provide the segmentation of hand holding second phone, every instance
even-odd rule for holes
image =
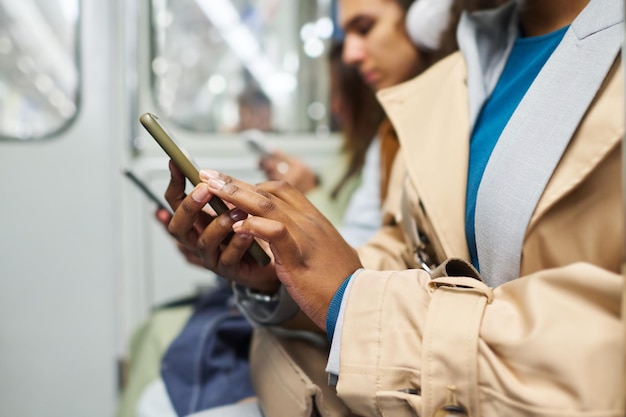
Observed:
[[[202,265],[222,277],[256,290],[271,293],[276,292],[280,286],[272,263],[266,266],[261,266],[253,260],[245,255],[253,240],[252,236],[233,235],[232,227],[235,222],[245,218],[247,214],[236,208],[218,216],[210,209],[206,211],[207,204],[212,195],[207,185],[203,183],[198,184],[189,195],[185,194],[185,178],[181,172],[174,163],[170,162],[169,167],[171,174],[171,178],[165,194],[166,199],[173,209],[174,213],[167,226],[169,233],[185,248],[192,253],[200,260]]]
[[[269,180],[282,180],[287,182],[303,193],[307,193],[319,185],[317,175],[305,162],[298,158],[288,155],[276,150],[269,155],[261,159],[258,166],[264,171]]]
[[[334,294],[346,278],[362,266],[355,250],[349,246],[333,226],[309,201],[303,194],[284,181],[265,182],[254,186],[210,170],[200,171],[200,178],[208,185],[210,192],[253,216],[234,222],[232,227],[238,238],[249,238],[253,236],[269,242],[274,258],[274,263],[277,276],[300,307],[320,328],[324,329],[327,311]]]

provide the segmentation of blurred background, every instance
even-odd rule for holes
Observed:
[[[330,105],[327,51],[337,34],[334,0],[281,1],[277,0],[0,0],[0,162],[2,201],[0,231],[0,416],[112,416],[115,408],[132,331],[156,306],[184,297],[213,282],[210,273],[188,265],[176,251],[168,235],[153,217],[155,207],[121,173],[128,168],[161,197],[169,179],[168,160],[138,123],[139,115],[147,111],[158,115],[201,167],[213,168],[255,183],[263,178],[257,167],[258,154],[246,145],[240,133],[253,128],[264,132],[268,143],[303,159],[313,167],[321,167],[340,145]]]

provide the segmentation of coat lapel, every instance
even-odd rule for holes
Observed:
[[[571,143],[563,157],[561,164],[557,167],[532,216],[527,233],[532,229],[549,209],[583,181],[615,146],[619,145],[624,133],[624,124],[622,115],[624,114],[624,82],[621,65],[614,65],[608,82],[601,92],[602,98],[596,102],[581,124],[577,133],[577,140]]]
[[[533,212],[568,144],[613,65],[620,48],[623,37],[623,25],[618,24],[622,20],[620,4],[617,0],[605,1],[592,1],[575,21],[524,97],[502,133],[486,168],[478,193],[476,208],[476,241],[482,275],[490,285],[496,286],[519,276],[519,271],[523,242]],[[606,13],[607,8],[616,12]]]
[[[380,92],[379,97],[398,134],[401,150],[400,155],[404,158],[410,180],[415,186],[426,213],[432,223],[446,256],[455,256],[467,259],[468,253],[465,231],[465,204],[469,143],[469,131],[468,100],[465,83],[465,66],[460,54],[455,54],[438,64],[435,71],[429,70],[413,80]],[[448,118],[449,113],[455,115],[454,119]]]

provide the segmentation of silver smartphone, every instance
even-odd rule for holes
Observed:
[[[193,163],[188,155],[181,147],[177,145],[172,136],[158,119],[158,117],[150,113],[144,113],[140,118],[140,122],[182,172],[187,179],[195,186],[200,183],[199,171]],[[271,259],[259,244],[254,240],[248,250],[249,255],[260,265],[267,265]],[[228,207],[219,197],[213,196],[209,202],[210,206],[219,214],[229,211]]]

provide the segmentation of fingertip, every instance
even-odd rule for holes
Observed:
[[[158,208],[155,214],[158,220],[162,221],[162,222],[166,223],[170,220],[171,216],[167,209],[166,209],[162,207]]]
[[[177,177],[178,172],[178,168],[177,167],[171,159],[170,159],[168,163],[168,165],[170,172],[172,178]]]
[[[204,183],[199,183],[193,190],[191,195],[194,201],[200,203],[205,201],[209,195],[210,191],[208,186]]]
[[[244,230],[243,226],[244,220],[242,220],[235,222],[232,226],[232,228],[236,235],[240,240],[247,241],[252,240],[253,236],[253,235],[248,232]]]
[[[239,233],[243,226],[243,220],[238,220],[240,221],[236,221],[232,226],[233,231],[234,231],[239,234],[243,234],[243,232]]]

